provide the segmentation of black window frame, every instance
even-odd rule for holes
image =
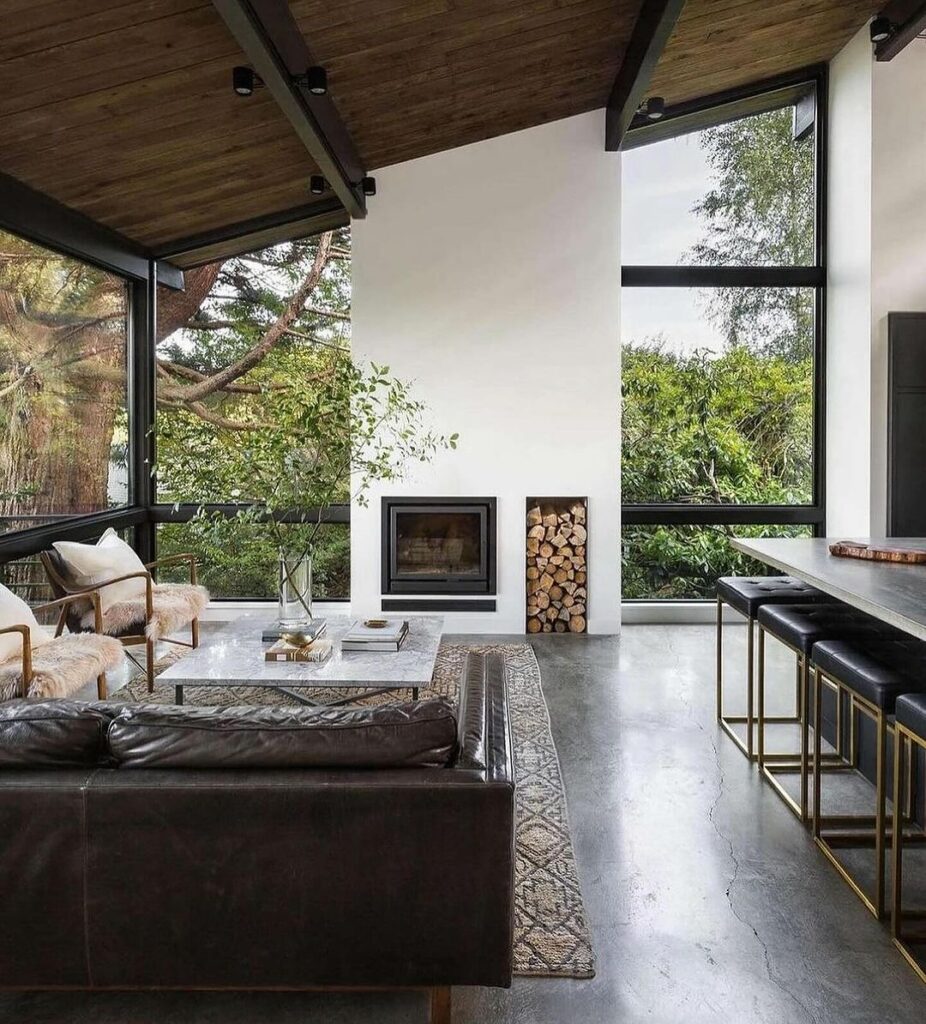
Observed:
[[[814,98],[815,192],[815,215],[814,264],[806,266],[745,267],[741,266],[621,266],[622,287],[669,287],[696,288],[725,287],[812,288],[814,292],[814,353],[812,467],[812,502],[801,505],[697,504],[675,503],[622,503],[622,526],[653,525],[671,526],[810,525],[814,536],[826,535],[826,432],[825,428],[826,304],[827,116],[828,68],[821,65],[668,108],[663,121],[631,125],[623,148],[632,149],[793,104],[811,91]],[[666,603],[658,598],[627,599],[627,603]]]

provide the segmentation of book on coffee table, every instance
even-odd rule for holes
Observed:
[[[305,645],[294,645],[281,638],[267,649],[264,656],[266,662],[298,662],[321,663],[331,656],[332,648],[331,640],[321,639]]]
[[[407,621],[394,621],[372,620],[382,624],[372,625],[359,621],[353,623],[341,642],[341,650],[348,652],[398,652],[407,637],[409,627]]]

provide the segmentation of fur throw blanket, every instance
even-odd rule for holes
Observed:
[[[153,585],[153,616],[145,631],[149,640],[158,640],[166,637],[173,631],[187,625],[202,614],[209,602],[210,596],[206,588],[189,584],[174,584],[167,583]],[[103,631],[113,637],[140,631],[145,619],[145,596],[136,599],[119,602],[109,607],[103,615]],[[91,609],[82,616],[81,624],[84,628],[93,629],[94,623],[93,613]]]
[[[99,675],[119,667],[124,659],[124,651],[121,643],[112,637],[78,633],[65,635],[44,642],[33,649],[33,678],[27,696],[34,699],[65,698],[77,692]],[[0,700],[7,700],[21,696],[22,678],[22,661],[20,655],[0,664]]]

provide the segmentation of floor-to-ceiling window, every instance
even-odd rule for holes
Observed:
[[[812,76],[760,96],[728,97],[717,109],[703,108],[634,135],[623,157],[622,280],[622,426],[623,590],[625,599],[697,599],[711,596],[716,577],[752,568],[729,546],[730,535],[808,535],[821,529],[824,521],[822,467],[823,265],[822,77]]]
[[[130,344],[130,285],[124,278],[5,231],[0,231],[0,534],[6,536],[26,530],[50,527],[131,504],[130,448],[127,374]],[[33,556],[3,564],[0,578],[27,598],[43,594],[44,576]]]

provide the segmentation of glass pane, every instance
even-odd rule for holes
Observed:
[[[229,503],[265,500],[291,473],[293,436],[306,436],[308,417],[332,443],[320,452],[321,465],[340,464],[342,453],[334,449],[349,436],[350,415],[343,388],[336,387],[350,358],[350,234],[348,230],[333,233],[332,247],[321,252],[319,237],[286,243],[186,272],[186,292],[159,291],[157,452],[159,502]],[[333,500],[348,500],[346,483]],[[315,263],[328,252],[320,275]],[[306,504],[313,505],[319,494],[308,494]]]
[[[0,232],[0,499],[0,533],[20,529],[77,514],[85,514],[127,504],[128,498],[126,366],[128,293],[125,280],[74,259],[68,258],[4,232]]]
[[[622,503],[674,503],[807,504],[813,501],[813,470],[814,298],[813,289],[692,289],[628,288],[622,289]]]
[[[626,265],[812,265],[814,261],[814,140],[812,132],[796,142],[793,129],[794,107],[787,107],[627,151],[622,158],[622,262]]]
[[[625,525],[622,532],[622,591],[624,600],[653,599],[673,600],[712,598],[716,596],[716,579],[726,575],[773,575],[774,570],[739,553],[729,543],[731,537],[791,537],[812,536],[812,528],[808,526],[651,526]]]
[[[277,600],[277,544],[266,525],[215,517],[211,519],[180,524],[161,524],[157,530],[157,553],[159,558],[175,553],[191,552],[198,555],[200,580],[215,598],[261,599]],[[326,524],[320,530],[313,566],[313,599],[318,600],[330,599],[347,600],[350,595],[350,549],[348,524]],[[159,571],[160,580],[180,582],[189,579],[186,564]]]
[[[461,513],[408,512],[398,510],[395,519],[395,575],[410,579],[421,577],[446,576],[460,577],[473,576],[479,577],[483,571],[482,558],[482,516],[478,513]]]

